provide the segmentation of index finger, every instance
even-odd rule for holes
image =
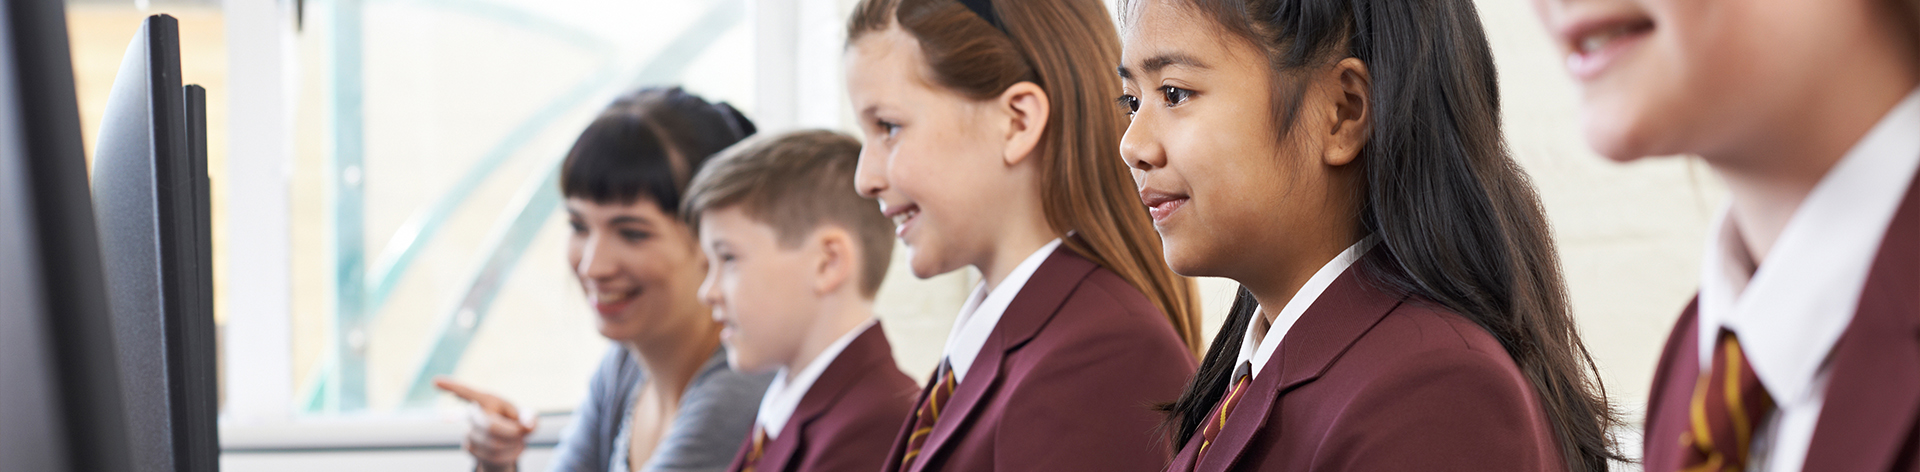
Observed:
[[[437,388],[452,394],[462,399],[470,402],[479,403],[487,395],[465,385],[446,377],[443,376],[434,378],[433,383]]]

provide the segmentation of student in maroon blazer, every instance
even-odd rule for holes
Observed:
[[[1121,278],[1056,243],[1044,248],[1027,261],[1038,263],[992,330],[930,430],[920,434],[912,421],[899,428],[899,437],[882,471],[1084,470],[1151,470],[1164,462],[1169,448],[1154,431],[1164,417],[1150,406],[1178,397],[1180,385],[1194,369],[1191,358],[1155,307]],[[902,468],[915,434],[927,435],[917,460]],[[930,382],[918,401],[924,405],[937,382]]]
[[[745,140],[713,157],[689,185],[683,211],[697,231],[710,266],[699,294],[725,328],[721,332],[732,368],[747,372],[778,370],[762,399],[752,432],[745,438],[729,470],[738,472],[870,472],[879,468],[893,442],[892,432],[911,411],[917,386],[897,368],[889,343],[871,308],[892,255],[892,224],[867,200],[850,191],[860,145],[853,137],[828,131],[800,131]]]
[[[1139,0],[1123,15],[1122,101],[1133,118],[1120,147],[1164,242],[1167,262],[1181,275],[1226,277],[1242,284],[1239,296],[1194,378],[1174,407],[1169,429],[1182,447],[1167,470],[1178,472],[1243,470],[1326,471],[1604,471],[1614,457],[1606,428],[1615,423],[1572,319],[1547,225],[1534,191],[1502,143],[1493,61],[1471,0],[1333,0],[1257,1]]]
[[[1706,247],[1700,292],[1676,323],[1663,351],[1647,407],[1644,463],[1647,471],[1676,471],[1716,459],[1733,469],[1759,471],[1920,471],[1920,185],[1914,185],[1920,164],[1920,89],[1905,96],[1823,176],[1801,202],[1757,267],[1741,229],[1735,229],[1736,210],[1724,210]],[[1704,426],[1713,437],[1749,451],[1730,454],[1690,440]],[[1736,405],[1745,409],[1745,429],[1726,429],[1719,423]],[[1730,374],[1739,376],[1738,402],[1724,386]],[[1701,391],[1702,382],[1723,387]]]
[[[761,444],[761,455],[749,468],[754,446],[750,439],[743,447],[728,470],[765,472],[838,471],[872,472],[880,466],[894,441],[893,431],[910,412],[918,386],[898,369],[885,335],[877,322],[858,331],[857,335],[809,388],[778,437]]]
[[[1570,72],[1581,84],[1587,138],[1596,151],[1618,162],[1651,156],[1696,155],[1727,185],[1728,201],[1705,238],[1698,295],[1673,328],[1654,380],[1645,423],[1645,469],[1654,472],[1703,469],[1753,471],[1904,471],[1920,469],[1920,252],[1914,181],[1920,165],[1920,2],[1908,0],[1792,0],[1757,2],[1673,0],[1534,0],[1542,20],[1561,45]]]
[[[1818,410],[1799,460],[1764,470],[1851,471],[1920,471],[1920,334],[1920,260],[1920,186],[1909,182],[1860,287],[1857,308],[1836,341],[1828,360],[1824,405]],[[1683,312],[1666,344],[1653,384],[1646,425],[1644,466],[1647,471],[1678,471],[1690,453],[1680,440],[1693,428],[1689,416],[1695,388],[1701,378],[1698,300]]]
[[[1190,281],[1173,273],[1158,256],[1160,242],[1116,152],[1124,122],[1110,100],[1119,80],[1106,72],[1118,59],[1118,37],[1102,0],[862,0],[849,21],[846,64],[849,96],[866,139],[855,186],[898,222],[897,236],[909,251],[908,263],[916,276],[926,277],[974,267],[982,280],[956,316],[954,328],[910,418],[895,426],[898,436],[882,471],[1155,470],[1165,463],[1173,450],[1156,427],[1165,417],[1155,406],[1174,400],[1194,367],[1192,356],[1200,335]]]

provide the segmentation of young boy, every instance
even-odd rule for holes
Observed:
[[[893,224],[881,214],[875,203],[856,194],[852,185],[860,144],[846,135],[825,131],[802,131],[744,141],[710,160],[689,186],[683,213],[696,229],[711,266],[699,294],[725,328],[721,334],[732,369],[744,372],[778,371],[762,402],[753,432],[739,451],[730,470],[740,472],[817,471],[878,471],[902,422],[908,417],[919,387],[898,369],[886,337],[872,314],[872,302],[891,258]]]
[[[1920,456],[1920,234],[1920,188],[1914,185],[1920,150],[1920,2],[1906,0],[1534,0],[1546,24],[1562,45],[1568,69],[1582,83],[1587,136],[1597,150],[1615,160],[1678,154],[1699,155],[1728,186],[1731,201],[1708,235],[1698,299],[1683,312],[1665,347],[1646,410],[1645,470],[1842,471],[1913,470]]]

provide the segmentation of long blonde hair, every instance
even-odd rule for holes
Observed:
[[[1045,90],[1052,107],[1037,156],[1041,167],[1043,212],[1056,233],[1072,232],[1079,237],[1066,239],[1063,245],[1113,272],[1146,295],[1164,313],[1177,333],[1196,356],[1204,346],[1199,329],[1200,312],[1192,281],[1174,273],[1163,261],[1160,238],[1138,198],[1130,174],[1117,152],[1126,122],[1111,98],[1122,86],[1111,68],[1121,60],[1117,28],[1100,0],[1000,0],[990,2],[1002,27],[997,27],[955,0],[862,0],[849,22],[848,43],[896,24],[918,40],[936,83],[979,101],[996,97],[1018,82],[1032,82]]]

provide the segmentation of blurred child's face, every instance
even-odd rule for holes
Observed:
[[[603,204],[584,199],[569,197],[566,202],[571,230],[567,256],[588,299],[598,314],[598,330],[603,336],[617,341],[638,342],[684,333],[681,329],[697,323],[710,323],[694,293],[705,273],[705,261],[687,226],[666,214],[651,200],[642,198],[626,204]]]
[[[819,249],[813,238],[807,238],[796,248],[782,248],[774,228],[753,219],[740,209],[731,207],[704,212],[700,220],[700,243],[708,257],[710,269],[699,290],[701,300],[711,307],[713,319],[723,325],[721,339],[728,347],[728,360],[733,369],[744,372],[768,371],[790,363],[796,356],[815,319],[820,316],[816,287]]]
[[[910,266],[916,276],[925,278],[951,271],[990,257],[990,244],[999,220],[994,217],[1010,205],[1032,205],[1015,197],[1020,193],[1010,190],[1009,168],[1002,157],[1005,129],[990,126],[991,102],[977,102],[932,84],[918,41],[895,25],[882,32],[869,33],[850,46],[846,59],[849,94],[865,137],[854,182],[860,194],[880,201],[882,211],[896,222],[896,234],[908,248]]]
[[[1292,264],[1291,241],[1324,231],[1325,225],[1342,224],[1329,210],[1327,196],[1333,189],[1317,159],[1318,143],[1309,137],[1322,135],[1303,114],[1297,129],[1282,143],[1273,104],[1274,80],[1287,80],[1270,74],[1264,53],[1223,33],[1213,22],[1169,1],[1146,1],[1138,5],[1133,19],[1122,32],[1123,108],[1136,99],[1137,108],[1122,140],[1120,153],[1133,169],[1133,174],[1164,243],[1164,255],[1171,269],[1183,275],[1239,278],[1254,271],[1272,271],[1274,263]]]
[[[1583,88],[1585,133],[1593,148],[1612,159],[1624,161],[1646,156],[1691,153],[1713,157],[1739,153],[1740,146],[1765,146],[1768,132],[1795,129],[1796,112],[1822,96],[1833,76],[1857,67],[1838,53],[1855,47],[1865,30],[1886,30],[1874,26],[1886,0],[1533,0],[1543,22],[1566,56],[1566,67]]]

